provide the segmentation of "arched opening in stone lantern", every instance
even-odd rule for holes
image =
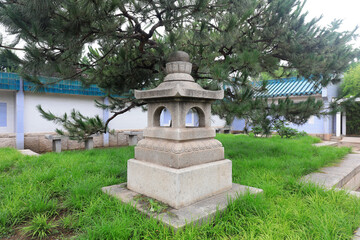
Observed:
[[[153,120],[155,128],[156,126],[165,127],[171,127],[172,123],[172,117],[170,112],[166,107],[162,106],[163,107],[159,107],[154,113],[154,118]]]
[[[193,107],[192,109],[191,107],[187,113],[185,121],[186,123],[186,127],[205,127],[205,117],[204,113],[202,109],[197,107]]]

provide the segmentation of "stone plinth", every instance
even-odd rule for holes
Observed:
[[[124,133],[127,137],[128,135],[128,142],[129,146],[133,146],[137,145],[139,139],[138,138],[138,134],[139,136],[140,132],[129,131],[125,131]]]
[[[156,199],[169,205],[176,209],[189,205],[203,199],[231,189],[232,185],[232,167],[230,160],[225,160],[202,164],[184,168],[176,169],[133,159],[128,161],[128,178],[127,187],[133,191],[137,192]]]
[[[232,188],[224,192],[179,209],[175,209],[170,207],[161,213],[151,212],[146,204],[141,203],[138,199],[139,195],[137,192],[132,191],[127,188],[127,183],[116,185],[101,188],[103,192],[117,198],[123,202],[131,204],[144,214],[154,218],[177,231],[189,224],[200,225],[210,221],[220,212],[225,211],[230,201],[235,199],[244,194],[261,194],[263,190],[238,184],[232,184]]]
[[[94,148],[94,144],[93,137],[90,137],[86,139],[85,142],[85,148],[86,150],[90,150]]]
[[[45,138],[51,140],[52,140],[52,151],[55,152],[60,153],[62,148],[62,137],[57,135],[53,136],[55,135],[45,135]]]

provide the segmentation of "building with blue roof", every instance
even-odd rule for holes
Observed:
[[[276,79],[268,81],[267,90],[268,91],[255,94],[255,97],[266,97],[271,101],[281,99],[289,98],[295,101],[302,101],[311,96],[318,100],[322,100],[324,104],[324,108],[327,109],[331,101],[338,96],[339,85],[330,84],[326,87],[324,87],[315,84],[315,83],[304,78],[291,77],[291,78]],[[298,130],[299,131],[304,131],[311,135],[317,136],[323,139],[329,140],[333,135],[340,136],[339,134],[346,135],[346,115],[341,116],[340,113],[335,116],[329,115],[320,117],[320,118],[313,116],[303,125],[290,124],[289,126]],[[231,126],[231,132],[240,132],[244,131],[245,123],[245,119],[235,119]]]
[[[94,103],[94,99],[107,104],[108,100],[104,91],[95,85],[84,87],[80,81],[68,80],[62,80],[50,85],[46,85],[38,90],[33,83],[24,80],[16,73],[0,72],[0,147],[16,147],[20,149],[27,148],[37,152],[51,151],[51,141],[45,139],[44,134],[54,134],[54,130],[59,127],[41,117],[36,107],[39,103],[45,109],[59,115],[70,112],[73,108],[79,110],[87,116],[99,115],[105,121],[112,115],[108,111],[97,108]],[[266,97],[271,101],[288,97],[296,101],[302,101],[311,96],[324,102],[324,108],[328,107],[333,98],[337,97],[338,85],[330,85],[326,87],[318,86],[306,79],[293,77],[293,78],[269,80],[266,92],[258,93],[254,97]],[[110,123],[110,128],[116,130],[116,135],[105,134],[94,137],[95,147],[127,145],[127,137],[124,133],[125,130],[133,130],[140,131],[147,126],[147,114],[138,108],[119,116]],[[339,114],[335,116],[312,117],[303,125],[290,125],[294,128],[328,140],[333,135],[346,135],[346,116]],[[244,130],[246,120],[240,119],[235,119],[230,127],[232,132],[240,132]],[[186,118],[187,126],[198,126],[198,117],[196,111],[189,111]],[[82,148],[84,144],[68,140],[63,140],[63,149],[73,149]],[[172,118],[166,110],[161,115],[160,122],[161,126],[169,126]],[[223,128],[225,123],[216,116],[212,116],[212,126],[216,128]],[[43,77],[39,79],[44,83],[55,80]]]
[[[105,121],[112,115],[106,110],[99,109],[95,105],[94,100],[105,103],[109,102],[104,91],[95,85],[91,85],[87,87],[82,86],[81,81],[69,80],[62,80],[40,77],[40,81],[44,83],[55,82],[54,84],[45,85],[44,87],[38,88],[31,82],[23,80],[17,73],[0,72],[0,147],[15,147],[19,149],[30,149],[36,152],[41,152],[52,151],[52,141],[44,138],[49,134],[54,135],[55,129],[61,127],[42,118],[36,106],[40,104],[44,109],[52,112],[57,115],[61,115],[65,113],[70,113],[72,109],[80,110],[85,116],[90,116],[99,115]],[[110,123],[110,128],[119,131],[114,135],[105,134],[94,136],[94,147],[127,145],[127,136],[123,134],[123,130],[132,129],[130,130],[143,129],[146,125],[146,117],[141,109],[134,109],[126,114],[126,117],[120,116]],[[62,149],[76,149],[84,147],[84,143],[80,143],[68,139],[64,139],[62,145]]]
[[[271,80],[268,80],[267,91],[263,93],[258,93],[253,96],[256,97],[264,97],[273,98],[293,96],[310,96],[323,93],[321,86],[315,86],[314,82],[310,82],[304,78],[290,77],[292,78],[287,78]]]

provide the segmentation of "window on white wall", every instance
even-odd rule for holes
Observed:
[[[0,102],[0,127],[6,127],[7,125],[7,104],[5,103]]]

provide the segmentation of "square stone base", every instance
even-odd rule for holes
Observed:
[[[139,194],[128,189],[126,183],[122,183],[124,184],[110,186],[102,188],[102,191],[121,200],[123,203],[129,203],[141,212],[146,214],[151,217],[153,217],[170,227],[174,228],[175,231],[189,224],[196,224],[200,225],[209,221],[219,212],[223,212],[227,208],[229,201],[233,200],[242,195],[247,193],[254,194],[260,194],[264,190],[233,183],[231,189],[220,194],[207,198],[188,206],[178,209],[168,208],[165,212],[157,213],[150,212],[147,206],[139,202],[135,196],[139,196]]]
[[[158,200],[167,204],[174,208],[178,209],[206,198],[228,190],[232,188],[232,162],[229,160],[222,160],[193,166],[179,169],[172,168],[133,159],[128,160],[127,180],[127,188],[133,191]]]

